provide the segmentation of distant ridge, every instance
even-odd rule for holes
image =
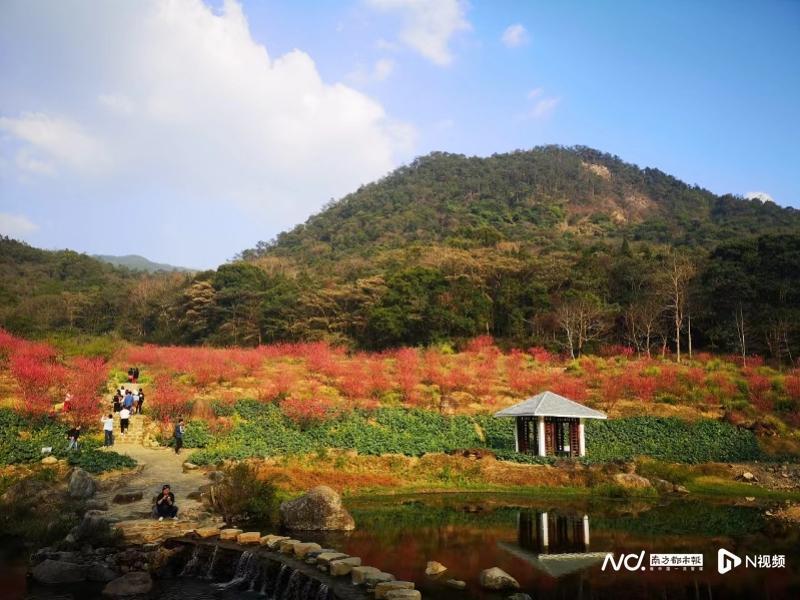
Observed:
[[[136,271],[141,271],[151,273],[162,272],[192,272],[196,270],[192,269],[163,263],[157,263],[139,255],[125,255],[121,256],[107,255],[91,255],[96,259],[113,265],[119,267],[124,267]]]

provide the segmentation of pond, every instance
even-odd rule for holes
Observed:
[[[415,581],[424,598],[441,600],[505,598],[508,594],[482,592],[477,579],[481,570],[496,565],[513,576],[534,599],[603,599],[686,598],[699,599],[800,598],[800,528],[781,524],[763,516],[764,509],[748,505],[681,500],[659,503],[516,498],[505,495],[438,494],[434,495],[350,500],[348,504],[359,528],[351,533],[306,534],[299,537],[362,558],[365,563],[394,574],[396,578]],[[213,591],[206,583],[188,580],[160,581],[152,596],[167,600],[259,597],[249,592]],[[16,597],[41,600],[99,598],[98,588],[61,589],[57,592],[37,586]],[[679,565],[650,566],[652,554],[702,555],[702,569],[695,558]],[[717,556],[721,547],[744,559],[741,565],[724,574],[718,573]],[[427,560],[435,560],[449,567],[444,575],[433,579],[424,575]],[[467,588],[461,592],[444,584],[450,578],[465,581]],[[635,555],[626,561],[633,571],[617,562],[627,554]],[[619,571],[604,557],[612,552]],[[782,555],[786,566],[777,566]]]

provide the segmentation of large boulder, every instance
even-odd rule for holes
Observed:
[[[85,513],[83,518],[79,524],[71,532],[75,541],[84,541],[91,542],[106,539],[110,533],[110,527],[111,521],[103,515],[101,511],[90,510]]]
[[[36,565],[32,570],[32,576],[37,582],[45,584],[50,584],[73,583],[85,581],[87,577],[87,566],[70,562],[47,559]]]
[[[96,488],[96,483],[88,473],[80,468],[75,468],[71,474],[68,486],[68,493],[71,498],[84,500],[90,498],[95,494]]]
[[[518,589],[519,585],[516,579],[498,567],[492,567],[481,572],[479,578],[480,584],[483,588],[493,590]]]
[[[355,523],[351,515],[342,505],[340,496],[332,489],[326,486],[318,486],[296,499],[284,502],[280,506],[281,521],[286,528],[296,530],[355,530]]]
[[[87,571],[87,580],[95,582],[109,582],[119,577],[120,574],[106,564],[101,562],[96,562],[88,566]]]
[[[101,593],[105,596],[109,596],[114,598],[140,595],[149,593],[153,585],[152,579],[149,573],[138,571],[130,572],[108,583]]]
[[[57,486],[50,482],[33,477],[27,477],[16,482],[7,489],[0,498],[4,503],[11,504],[16,504],[23,503],[31,505],[47,505],[56,501],[56,497],[62,493]]]

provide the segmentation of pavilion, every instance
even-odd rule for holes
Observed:
[[[494,417],[514,417],[516,422],[515,430],[515,450],[519,453],[575,457],[585,456],[586,452],[584,424],[586,419],[607,419],[606,413],[592,409],[550,391],[545,391],[524,401],[495,413]]]

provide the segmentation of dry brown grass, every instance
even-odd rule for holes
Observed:
[[[411,488],[428,491],[461,488],[502,486],[507,487],[545,487],[586,486],[589,477],[585,469],[570,470],[541,465],[527,465],[496,460],[492,457],[473,459],[436,453],[415,457],[398,455],[362,456],[349,452],[328,451],[324,454],[314,454],[289,458],[254,461],[261,477],[284,476],[279,485],[285,490],[296,491],[323,484],[341,491],[353,492],[367,488]]]

